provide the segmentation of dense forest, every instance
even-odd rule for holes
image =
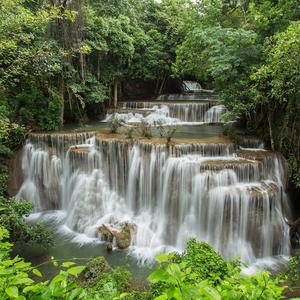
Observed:
[[[50,263],[59,269],[58,275],[49,281],[41,281],[42,273],[19,257],[12,258],[13,243],[21,240],[50,247],[53,242],[51,233],[44,225],[27,223],[23,217],[29,215],[33,207],[28,201],[20,202],[8,197],[6,189],[8,161],[12,154],[22,146],[28,133],[34,131],[52,132],[62,129],[65,124],[74,122],[85,124],[104,115],[108,107],[117,107],[118,101],[130,98],[134,94],[141,97],[154,97],[168,91],[168,86],[185,79],[197,81],[203,86],[213,89],[227,110],[223,117],[225,121],[236,119],[246,134],[259,137],[274,151],[281,152],[287,159],[291,188],[299,192],[300,186],[300,0],[176,0],[2,0],[0,7],[0,238],[0,299],[155,299],[159,300],[176,299],[283,299],[285,285],[296,285],[299,281],[299,254],[290,259],[286,271],[273,278],[267,271],[250,276],[240,273],[243,265],[238,259],[228,262],[206,243],[190,239],[183,254],[163,254],[157,257],[157,264],[144,287],[135,286],[129,272],[122,268],[111,269],[102,257],[88,260],[86,266],[74,266],[77,261],[59,261],[52,257]],[[233,139],[237,138],[234,127],[229,127],[227,134]]]

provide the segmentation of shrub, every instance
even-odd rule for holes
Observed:
[[[26,243],[36,243],[44,247],[48,247],[53,245],[53,237],[51,233],[44,225],[40,224],[30,224],[23,218],[31,213],[33,206],[29,201],[18,201],[13,198],[6,199],[0,195],[0,225],[7,229],[10,235],[10,241],[13,242],[22,241]]]
[[[99,257],[93,258],[88,261],[85,270],[81,275],[79,279],[79,284],[84,287],[91,289],[91,293],[98,295],[96,296],[102,295],[106,299],[112,299],[107,296],[113,297],[117,296],[121,292],[126,290],[129,286],[131,279],[131,273],[125,269],[120,267],[113,269],[112,270],[104,257],[100,256]]]
[[[228,263],[206,243],[198,242],[192,238],[188,243],[186,250],[182,255],[174,254],[164,254],[160,255],[156,258],[159,264],[155,271],[151,273],[148,279],[152,285],[149,291],[147,299],[164,300],[169,300],[178,299],[187,300],[210,299],[219,300],[223,299],[227,300],[250,299],[283,299],[282,294],[286,287],[280,285],[283,282],[278,279],[271,279],[269,272],[261,272],[253,276],[242,275],[240,269],[238,260]]]
[[[280,275],[281,278],[284,279],[290,284],[294,286],[295,285],[299,282],[300,276],[300,252],[297,252],[294,256],[290,257],[290,258],[288,262],[286,270],[281,274]]]
[[[125,132],[126,138],[131,139],[132,139],[135,131],[135,127],[131,126],[126,126],[125,128]]]
[[[24,140],[25,128],[22,126],[16,123],[10,122],[10,121],[7,116],[0,112],[0,155],[4,156],[8,156],[13,152],[11,151],[17,148],[18,148],[23,141]]]
[[[150,139],[153,135],[152,128],[151,124],[146,121],[147,120],[142,119],[140,125],[139,123],[139,128],[141,136],[144,137],[145,137]]]
[[[31,266],[31,263],[24,262],[23,258],[17,257],[11,259],[9,255],[13,244],[8,243],[9,233],[5,228],[0,227],[0,270],[1,274],[0,279],[0,291],[1,299],[38,299],[42,300],[57,299],[87,299],[87,294],[85,290],[77,286],[76,282],[73,280],[84,270],[85,266],[74,266],[74,262],[65,262],[61,265],[61,269],[58,275],[54,277],[51,281],[40,282],[40,279],[37,283],[32,277],[34,276],[43,277],[39,270]]]
[[[174,136],[178,128],[179,127],[172,125],[174,126],[163,126],[162,122],[158,121],[155,125],[156,125],[159,133],[160,137],[166,138],[167,145],[168,144],[169,144]]]
[[[109,119],[108,123],[110,130],[110,131],[112,134],[116,134],[119,128],[123,126],[124,122],[123,120],[119,118],[115,115],[114,115]]]

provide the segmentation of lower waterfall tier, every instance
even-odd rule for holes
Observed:
[[[125,223],[131,224],[132,236],[131,250],[142,260],[152,259],[159,251],[182,250],[187,239],[191,236],[207,241],[227,258],[241,257],[244,262],[252,263],[258,258],[289,254],[288,226],[285,220],[288,215],[288,200],[285,194],[285,162],[279,154],[261,149],[242,148],[230,143],[221,143],[173,144],[169,145],[139,141],[104,138],[94,133],[67,135],[30,135],[23,151],[22,167],[24,175],[24,181],[17,196],[20,199],[29,199],[34,202],[36,211],[62,210],[65,214],[64,224],[71,230],[91,238],[102,238],[98,230],[101,225],[117,227]]]

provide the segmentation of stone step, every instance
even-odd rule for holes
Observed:
[[[145,116],[149,114],[155,110],[153,109],[133,108],[120,108],[114,109],[116,108],[111,108],[106,112],[109,114],[115,113],[122,114],[130,114],[128,113],[137,114],[143,114],[141,115]]]
[[[255,182],[245,183],[239,183],[235,185],[220,187],[215,188],[210,191],[216,195],[220,195],[220,194],[224,195],[225,199],[229,198],[237,200],[239,199],[239,195],[247,195],[253,200],[258,200],[262,201],[267,199],[271,199],[279,193],[280,189],[275,182],[266,180],[266,181]]]

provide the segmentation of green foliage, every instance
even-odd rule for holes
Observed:
[[[227,119],[237,119],[248,129],[250,133],[254,133],[269,143],[271,147],[284,153],[288,157],[295,157],[298,166],[300,160],[298,146],[300,122],[299,79],[300,32],[299,27],[299,1],[294,0],[288,1],[259,1],[253,0],[241,2],[221,0],[217,1],[205,0],[195,6],[203,17],[194,22],[184,37],[183,42],[177,45],[176,55],[176,61],[172,68],[175,76],[192,76],[201,81],[213,81],[215,89],[219,91],[221,99],[228,109],[226,115]],[[291,176],[293,182],[297,181],[297,171],[292,171]],[[295,170],[295,164],[291,164]]]
[[[79,285],[88,289],[89,297],[94,297],[94,299],[100,299],[111,300],[119,295],[128,288],[131,280],[131,273],[126,270],[126,269],[119,267],[115,269],[111,269],[104,257],[98,256],[100,257],[93,258],[89,260],[84,271],[79,278]]]
[[[10,242],[22,241],[28,243],[36,243],[45,247],[50,247],[53,243],[53,239],[51,234],[44,225],[39,224],[31,225],[23,218],[27,216],[31,213],[33,207],[31,203],[27,201],[18,201],[13,198],[6,199],[0,195],[0,226],[4,227],[9,231],[10,235]]]
[[[83,299],[86,295],[86,291],[78,286],[74,279],[86,268],[83,266],[79,266],[68,268],[69,264],[65,263],[61,267],[66,267],[66,270],[62,270],[50,281],[41,282],[40,280],[35,281],[32,276],[42,277],[41,272],[18,256],[12,259],[8,256],[12,246],[13,245],[7,242],[9,235],[8,231],[4,227],[0,227],[0,291],[1,299],[42,299],[46,300],[51,299]]]
[[[290,257],[285,271],[281,274],[282,278],[285,279],[288,284],[292,286],[297,286],[298,282],[299,284],[300,274],[300,252],[297,252],[296,254]]]
[[[193,269],[193,278],[187,280],[192,282],[206,280],[216,283],[226,275],[228,274],[229,268],[227,263],[209,244],[204,242],[200,243],[195,239],[190,239],[187,244],[185,252],[180,256],[175,259],[175,261],[186,264],[186,267],[189,268],[189,267]]]
[[[294,157],[296,156],[291,155],[288,159],[288,168],[290,181],[299,189],[300,189],[300,165],[298,160]]]
[[[28,126],[36,128],[36,129],[49,131],[58,129],[60,125],[60,119],[62,107],[62,100],[60,95],[48,88],[46,95],[39,89],[35,86],[30,86],[32,87],[23,91],[15,97],[14,103],[15,109],[19,117],[19,121],[27,125]]]
[[[167,144],[169,144],[174,136],[179,127],[175,126],[164,126],[161,121],[159,121],[155,123],[155,125],[157,129],[160,136],[166,138]]]
[[[230,300],[239,299],[283,299],[282,294],[286,287],[280,286],[281,281],[277,279],[271,279],[270,274],[266,272],[261,272],[256,275],[252,276],[241,275],[238,261],[228,263],[206,243],[198,243],[195,239],[191,239],[188,243],[186,251],[183,255],[165,254],[158,256],[157,259],[159,266],[149,277],[149,281],[153,284],[159,284],[154,291],[150,299],[160,300],[187,299],[210,299],[214,300],[219,299],[226,299]]]
[[[5,106],[0,105],[0,109],[4,109],[0,111],[0,155],[4,156],[8,156],[11,154],[12,150],[14,150],[19,147],[23,140],[24,139],[25,129],[24,127],[16,123],[10,121],[8,117],[8,111],[7,111]]]
[[[153,135],[152,126],[150,123],[143,119],[142,119],[140,123],[139,124],[138,130],[139,130],[141,136],[144,137],[148,138],[148,139],[152,138]]]
[[[91,287],[95,285],[103,276],[102,272],[103,273],[106,273],[110,271],[110,267],[104,257],[100,256],[95,258],[90,259],[87,263],[86,268],[82,275],[81,280],[82,278],[82,285]]]
[[[6,193],[7,185],[8,176],[7,172],[6,172],[0,168],[0,195],[4,195]]]
[[[134,126],[126,125],[128,126],[123,127],[125,128],[125,132],[126,138],[131,139],[132,139],[134,134],[136,130]]]
[[[110,131],[112,134],[116,134],[119,128],[123,126],[124,125],[124,121],[117,116],[115,115],[113,115],[108,121],[108,125],[110,129]]]

